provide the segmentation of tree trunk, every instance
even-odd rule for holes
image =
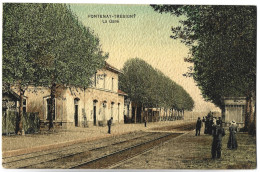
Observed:
[[[19,94],[20,98],[19,103],[20,104],[19,108],[19,112],[17,120],[17,125],[16,134],[20,135],[22,134],[23,126],[22,120],[23,114],[23,104],[24,92],[25,92],[22,88],[20,84],[19,88],[19,92],[20,96]]]
[[[141,123],[145,122],[143,120],[144,116],[143,111],[143,106],[142,104],[141,111]]]
[[[49,130],[53,129],[54,127],[53,122],[53,118],[55,115],[55,97],[56,89],[56,85],[54,82],[51,87],[51,106],[50,110],[49,125]]]
[[[249,134],[254,135],[256,134],[256,100],[255,95],[256,94],[252,93],[252,96],[250,100],[250,108],[249,125],[248,130]]]
[[[246,99],[246,107],[245,120],[244,131],[248,131],[249,126],[250,124],[249,125],[250,121],[250,103],[251,105],[250,101],[251,103],[251,98],[249,95]]]
[[[248,119],[249,122],[249,126],[253,121],[253,107],[252,96],[249,101],[249,121]]]
[[[226,125],[225,112],[225,106],[221,106],[221,116],[223,123],[224,121]]]
[[[159,117],[159,121],[163,120],[162,119],[162,108],[160,107]]]
[[[168,110],[169,109],[165,108],[165,121],[169,120],[168,119]]]
[[[137,105],[135,108],[135,122],[136,124],[137,112]]]

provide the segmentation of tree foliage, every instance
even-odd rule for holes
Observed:
[[[73,14],[69,7],[64,4],[57,4],[5,3],[3,6],[3,82],[13,85],[18,83],[21,89],[25,90],[28,85],[41,86],[49,87],[51,89],[52,107],[52,113],[54,113],[54,105],[55,91],[58,86],[87,88],[91,83],[91,78],[96,71],[104,65],[104,61],[108,55],[103,53],[99,44],[99,39],[94,34],[91,29],[84,26],[78,21],[77,16]]]
[[[31,84],[49,86],[54,82],[68,86],[87,87],[90,83],[90,76],[92,76],[97,69],[104,65],[104,60],[107,56],[102,54],[98,39],[89,28],[87,28],[80,23],[77,18],[65,4],[17,4],[13,3],[11,4],[4,4],[3,21],[3,82],[15,83],[18,80],[25,84]]]
[[[194,106],[194,102],[188,93],[184,89],[162,73],[162,72],[154,68],[143,60],[136,58],[128,60],[124,65],[122,70],[123,74],[119,75],[119,88],[128,94],[131,100],[146,108],[157,107],[172,108],[178,110],[192,110],[193,106]]]
[[[184,16],[180,23],[183,25],[172,28],[172,33],[171,38],[178,39],[190,48],[190,55],[184,59],[185,61],[193,63],[194,65],[193,71],[186,74],[188,76],[193,76],[199,87],[200,88],[205,99],[211,101],[220,107],[222,106],[221,97],[228,96],[251,96],[255,93],[256,85],[256,7],[252,6],[210,6],[182,5],[177,6],[171,5],[151,5],[155,10],[161,13],[165,12],[177,16]]]

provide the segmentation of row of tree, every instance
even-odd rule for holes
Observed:
[[[162,13],[165,12],[177,16],[185,16],[183,20],[179,22],[183,25],[171,28],[173,35],[170,37],[174,39],[179,39],[190,48],[190,56],[186,57],[185,61],[193,63],[194,66],[192,71],[189,71],[185,74],[194,78],[202,92],[205,99],[210,101],[222,109],[223,107],[223,103],[221,99],[224,97],[247,97],[247,112],[245,120],[245,130],[249,128],[250,123],[255,124],[255,116],[252,109],[256,95],[256,15],[256,6],[222,6],[180,5],[176,6],[172,5],[151,5],[155,11]],[[251,119],[254,114],[254,120]]]
[[[194,106],[194,101],[190,96],[182,87],[166,76],[160,71],[154,68],[143,60],[138,58],[134,58],[127,61],[125,63],[122,70],[122,74],[119,75],[119,88],[128,94],[129,98],[134,102],[144,108],[161,108],[174,109],[178,111],[188,110],[192,110]]]
[[[49,129],[53,128],[54,104],[57,87],[79,87],[84,89],[91,84],[91,78],[98,68],[103,67],[105,60],[109,55],[103,53],[100,46],[98,37],[94,35],[92,30],[82,25],[78,20],[76,15],[70,10],[69,6],[62,4],[51,4],[5,3],[3,6],[3,84],[10,86],[14,86],[19,89],[20,99],[20,106],[22,105],[24,92],[25,92],[29,85],[38,86],[42,86],[50,88],[51,96],[51,111]],[[17,133],[21,133],[22,129],[21,116],[23,112],[22,106],[19,107],[19,116]]]

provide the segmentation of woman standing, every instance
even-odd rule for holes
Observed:
[[[229,131],[230,133],[228,142],[227,147],[230,149],[237,149],[237,147],[238,147],[236,138],[237,126],[235,121],[232,121],[230,127],[229,126]]]

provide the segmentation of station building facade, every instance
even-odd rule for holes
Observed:
[[[93,77],[93,84],[88,88],[84,90],[77,88],[67,88],[61,86],[57,88],[55,98],[55,114],[53,118],[54,125],[63,128],[76,127],[105,126],[110,118],[113,117],[113,124],[119,123],[123,123],[124,119],[124,114],[125,108],[124,101],[126,94],[118,89],[118,75],[121,71],[106,63],[105,67],[97,71]],[[24,93],[25,97],[23,107],[24,105],[24,111],[29,112],[39,112],[40,121],[42,126],[48,126],[49,119],[50,115],[50,109],[51,105],[50,98],[50,89],[43,87],[30,87]]]

